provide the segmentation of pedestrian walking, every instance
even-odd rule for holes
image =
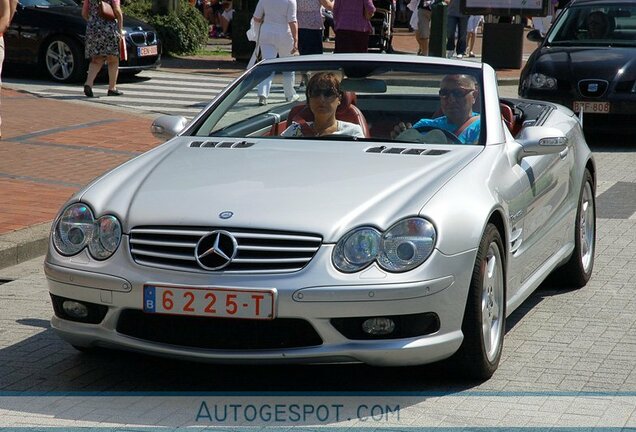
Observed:
[[[335,53],[364,53],[368,52],[369,35],[372,30],[370,19],[374,14],[376,9],[372,0],[335,0],[333,11],[335,27]]]
[[[429,45],[431,21],[433,0],[419,0],[417,3],[417,26],[415,36],[419,46],[418,55],[428,56],[429,50]]]
[[[119,96],[123,94],[116,88],[120,55],[120,39],[124,37],[123,32],[123,14],[120,7],[120,0],[83,0],[82,15],[87,22],[87,26],[85,38],[85,56],[90,59],[86,80],[84,86],[84,94],[88,97],[95,97],[92,88],[96,77],[106,61],[108,69],[108,96]],[[104,17],[101,12],[102,2],[109,4],[112,9],[114,19]]]
[[[298,37],[297,4],[296,0],[260,0],[257,5],[253,17],[254,21],[261,27],[258,42],[260,51],[263,59],[292,56],[298,52]],[[294,101],[299,98],[294,88],[295,73],[291,72],[283,72],[283,83],[284,93],[287,101]],[[274,74],[274,73],[258,85],[258,105],[266,105],[269,95]]]
[[[323,39],[324,21],[322,9],[333,10],[333,0],[297,0],[298,39],[298,49],[300,55],[319,54],[323,54]]]
[[[460,9],[460,0],[451,0],[448,7],[447,30],[447,46],[446,44],[447,56],[450,58],[455,54],[458,59],[462,59],[466,50],[467,38],[467,34],[468,16],[463,14]],[[457,35],[457,42],[456,39],[456,33]]]
[[[469,17],[467,27],[467,49],[465,55],[472,57],[476,57],[474,50],[474,46],[476,39],[478,29],[484,21],[484,15],[473,15]]]
[[[332,10],[327,10],[325,7],[321,8],[321,13],[323,17],[324,30],[323,37],[323,41],[328,41],[330,38],[330,28],[334,33],[335,38],[335,34],[333,14]]]

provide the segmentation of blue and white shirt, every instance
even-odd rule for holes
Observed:
[[[462,126],[450,123],[445,115],[434,119],[422,119],[413,125],[413,128],[417,129],[421,127],[433,127],[453,133]],[[480,117],[461,132],[457,138],[464,144],[473,144],[479,140],[481,125]],[[477,113],[473,112],[472,116],[478,115]]]

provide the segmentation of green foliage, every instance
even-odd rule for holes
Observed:
[[[164,15],[152,15],[152,0],[128,0],[123,7],[124,15],[128,14],[147,22],[155,28],[163,45],[164,52],[181,55],[194,54],[208,41],[208,23],[198,10],[190,5],[187,0],[180,0],[177,10]]]
[[[122,1],[121,3],[124,16],[131,16],[146,22],[149,22],[152,16],[152,0],[128,0],[126,1]]]

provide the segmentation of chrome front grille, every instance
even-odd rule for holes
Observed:
[[[138,32],[133,32],[129,33],[130,38],[136,46],[140,46],[155,45],[157,44],[157,38],[155,32],[151,31],[140,31]]]
[[[140,265],[180,271],[239,273],[277,273],[298,271],[308,264],[320,247],[322,240],[320,236],[311,234],[256,230],[200,227],[140,227],[130,230],[130,251],[135,262]],[[196,246],[200,239],[216,229],[221,229],[231,234],[237,242],[237,252],[230,264],[219,270],[207,270],[200,265],[195,256]]]

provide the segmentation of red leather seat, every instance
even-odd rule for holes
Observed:
[[[504,103],[500,103],[500,109],[503,120],[510,132],[514,136],[519,132],[520,126],[518,122],[516,121],[516,117],[511,107]]]
[[[355,93],[351,92],[344,92],[343,95],[342,100],[336,111],[336,119],[360,125],[366,138],[370,136],[368,124],[360,109],[354,105],[356,98]],[[306,121],[313,121],[314,117],[312,112],[306,104],[300,104],[293,107],[290,111],[287,123],[288,125],[297,118],[301,118]]]

